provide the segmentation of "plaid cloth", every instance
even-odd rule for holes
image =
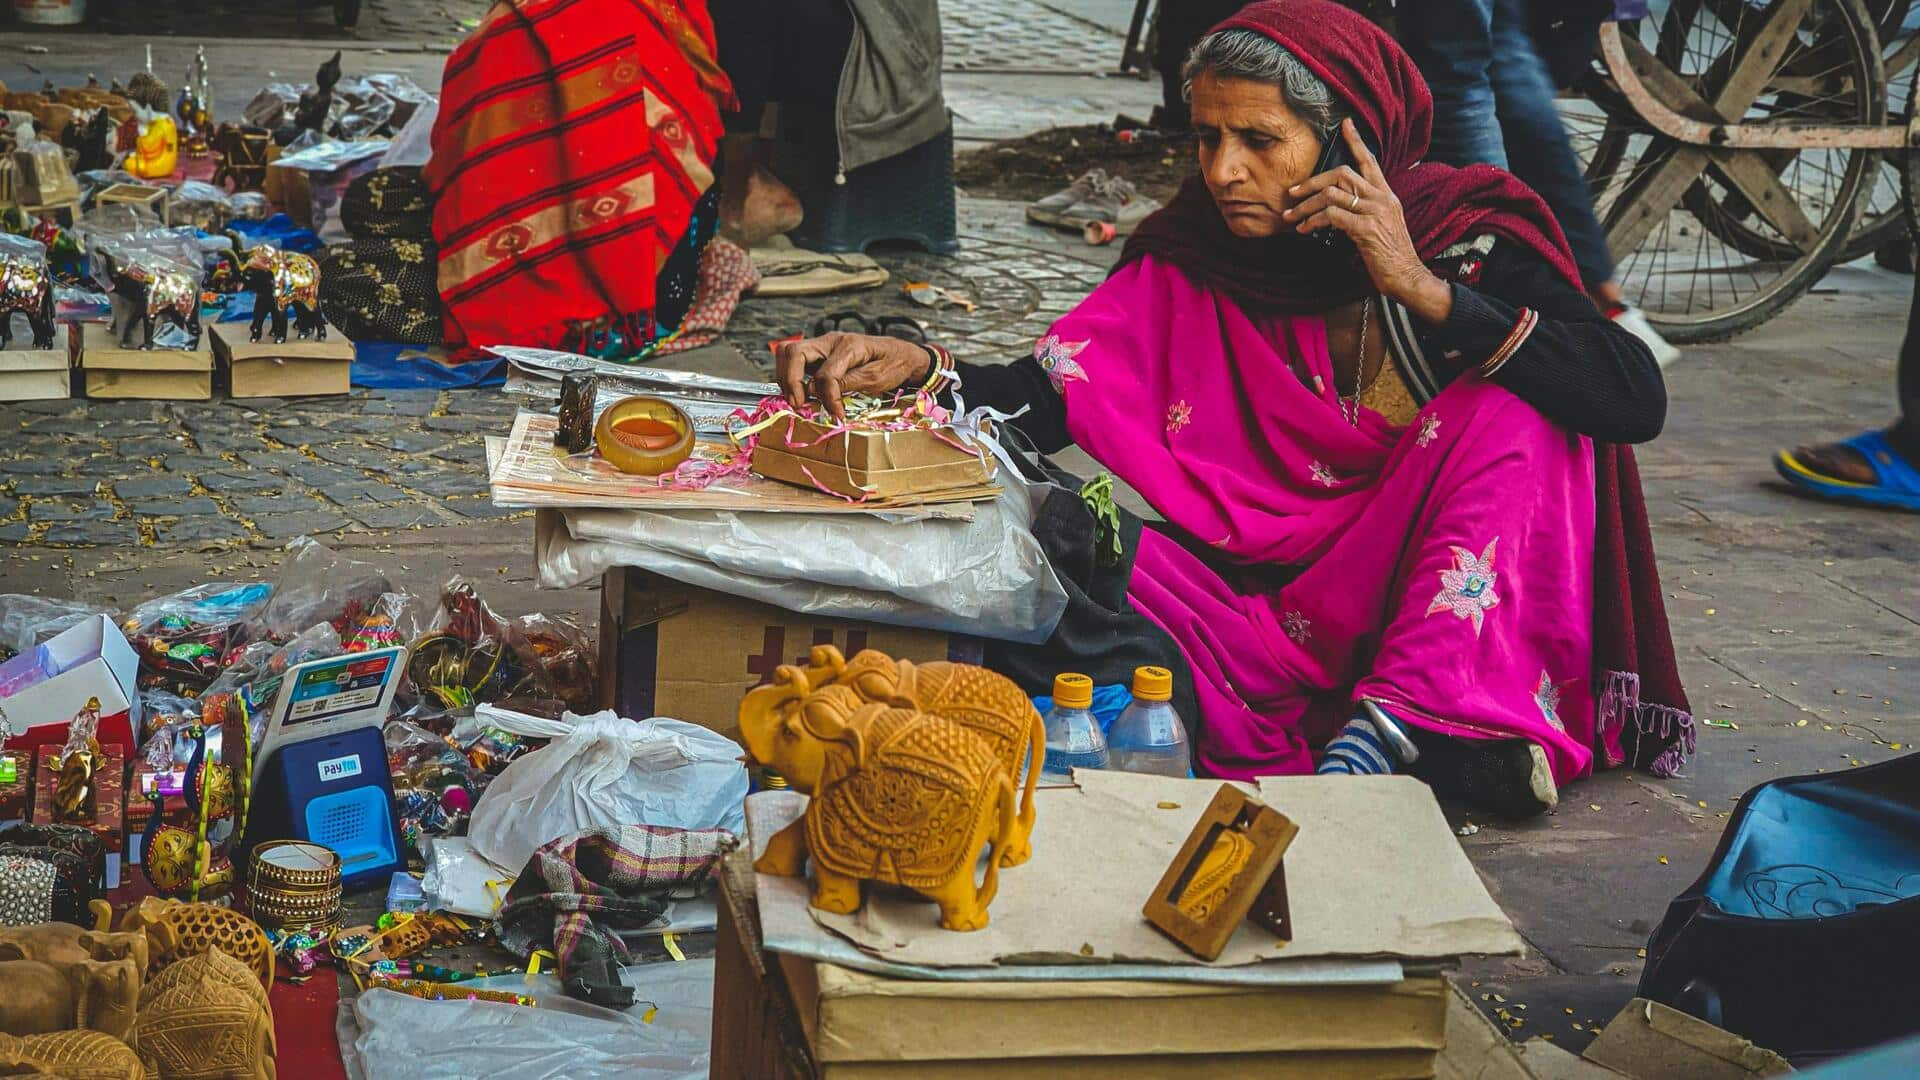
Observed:
[[[619,981],[618,965],[627,958],[626,948],[613,931],[644,927],[659,919],[669,900],[694,897],[706,889],[720,857],[738,845],[733,833],[719,829],[695,830],[633,825],[591,830],[548,843],[535,851],[505,898],[496,920],[500,944],[526,958],[538,949],[550,949],[557,958],[560,979],[570,995],[598,1004],[626,1007],[633,1003],[632,991]]]

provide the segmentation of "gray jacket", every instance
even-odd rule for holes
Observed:
[[[942,133],[949,123],[941,85],[942,44],[937,0],[847,0],[856,24],[841,76],[836,113],[840,174],[909,150]]]

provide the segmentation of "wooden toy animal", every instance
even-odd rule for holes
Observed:
[[[1004,851],[1017,829],[1014,785],[991,746],[958,723],[907,709],[868,704],[843,724],[824,710],[793,710],[789,715],[798,737],[783,742],[768,764],[786,775],[805,769],[788,751],[820,755],[819,779],[804,816],[774,836],[755,867],[763,873],[799,877],[810,858],[814,876],[813,907],[847,915],[860,909],[863,881],[903,886],[936,901],[944,929],[967,931],[986,927]],[[983,880],[975,885],[975,868],[983,851],[990,856]]]
[[[113,293],[128,302],[131,308],[120,334],[120,348],[132,348],[132,338],[136,324],[143,328],[142,349],[152,349],[156,319],[173,322],[189,335],[189,348],[198,348],[201,331],[197,285],[187,273],[170,270],[156,270],[138,262],[118,265],[108,256],[109,275]]]
[[[272,945],[257,923],[236,911],[210,903],[191,903],[147,897],[121,915],[120,931],[144,931],[149,939],[149,972],[157,971],[180,959],[216,949],[246,964],[264,986],[271,984],[273,969]],[[104,918],[95,924],[98,930],[106,929]]]
[[[148,942],[145,933],[93,931],[65,922],[50,922],[23,926],[0,928],[0,960],[13,959],[35,960],[55,964],[67,964],[92,960],[107,961],[132,958],[141,972],[146,969],[148,961]],[[106,901],[95,901],[97,905],[104,906]]]
[[[21,1037],[0,1034],[0,1075],[48,1075],[64,1078],[85,1078],[89,1080],[145,1080],[147,1073],[137,1053],[121,1039],[96,1031],[68,1030]]]
[[[7,991],[0,994],[0,1033],[23,1036],[76,1028],[101,1031],[122,1039],[132,1032],[141,986],[141,975],[131,958],[114,961],[85,961],[59,965],[33,960],[0,960],[0,983]]]
[[[20,313],[26,316],[32,331],[34,348],[43,349],[53,347],[55,339],[54,303],[51,278],[45,263],[0,253],[0,351],[11,347],[13,314]]]
[[[287,307],[293,307],[296,336],[302,340],[312,337],[319,342],[326,339],[326,324],[318,308],[320,279],[317,263],[307,255],[282,251],[263,243],[252,249],[243,265],[242,278],[246,289],[254,294],[254,310],[248,340],[258,342],[261,338],[263,325],[270,314],[273,322],[272,341],[283,344],[287,337]]]
[[[1003,854],[1002,866],[1017,866],[1031,857],[1030,837],[1035,819],[1034,792],[1045,745],[1044,723],[1028,697],[1010,679],[982,667],[942,661],[922,664],[894,660],[875,650],[863,650],[848,662],[834,645],[814,646],[807,667],[782,666],[776,670],[772,684],[749,693],[738,714],[744,740],[757,757],[782,735],[783,709],[828,710],[844,724],[866,703],[908,706],[961,724],[992,746],[1010,777],[1025,777],[1017,833]],[[805,775],[782,774],[795,790],[811,793],[813,766],[804,764]]]
[[[180,960],[159,973],[140,996],[138,1022],[131,1041],[150,1066],[150,1075],[166,1078],[230,1078],[234,1080],[274,1080],[276,1047],[271,1010],[266,990],[255,981],[244,964],[214,949]]]

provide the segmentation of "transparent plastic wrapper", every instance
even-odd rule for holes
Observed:
[[[596,581],[611,566],[633,566],[682,582],[812,615],[866,620],[1028,643],[1044,642],[1066,610],[1067,596],[1031,529],[1034,508],[1046,489],[1021,483],[1008,468],[1000,470],[1004,493],[993,502],[975,504],[973,521],[919,520],[878,525],[867,516],[720,511],[567,510],[564,528],[543,529],[535,545],[541,587],[562,589]]]
[[[514,620],[537,656],[555,694],[572,710],[582,714],[591,709],[597,700],[598,643],[579,625],[567,617],[533,612]]]
[[[389,146],[388,140],[381,138],[362,138],[350,141],[331,139],[323,140],[280,158],[274,165],[308,172],[311,197],[311,227],[324,243],[339,243],[350,239],[339,219],[338,207],[347,186],[357,177],[373,170]]]
[[[13,198],[24,203],[43,205],[79,197],[79,185],[69,167],[64,150],[59,144],[46,139],[37,138],[25,143],[12,157],[13,183]]]
[[[541,844],[595,827],[640,824],[694,829],[723,828],[744,836],[743,801],[748,790],[740,745],[708,729],[666,717],[633,722],[608,710],[583,717],[569,713],[556,722],[489,708],[475,718],[516,733],[554,738],[546,748],[518,759],[493,781],[474,809],[468,834],[478,852],[498,865],[519,868]]]
[[[438,98],[406,75],[398,73],[377,73],[366,76],[365,82],[375,90],[393,101],[395,107],[388,127],[395,130],[413,123],[421,111],[437,107]]]
[[[207,686],[201,697],[204,723],[211,728],[241,717],[247,719],[250,744],[259,747],[271,709],[286,671],[300,663],[341,654],[340,636],[330,623],[319,622],[283,643],[253,641]]]
[[[141,757],[156,771],[166,771],[178,766],[184,767],[191,759],[193,740],[187,736],[188,729],[201,720],[201,703],[194,699],[163,691],[148,691],[142,695],[143,712]]]
[[[702,1080],[709,1075],[715,963],[709,958],[625,967],[620,976],[646,1006],[618,1012],[566,997],[557,978],[547,974],[499,976],[460,985],[532,995],[538,1007],[461,999],[429,1001],[386,990],[370,990],[340,1005],[339,1031],[343,1062],[353,1080]]]
[[[404,721],[390,721],[383,730],[394,789],[396,819],[410,865],[425,866],[425,838],[464,833],[469,813],[491,778],[484,771],[474,768],[449,739]]]
[[[47,250],[44,244],[29,237],[0,232],[0,255],[10,260],[25,261],[41,268],[44,272],[47,260]]]
[[[239,584],[208,583],[139,604],[123,621],[122,629],[140,657],[140,680],[143,687],[165,687],[184,692],[199,692],[226,667],[231,657],[247,641],[245,625],[263,607],[272,590],[266,583]]]
[[[264,221],[272,212],[271,204],[263,193],[255,191],[235,193],[229,196],[230,220]]]
[[[4,699],[55,676],[58,670],[49,650],[44,646],[33,646],[0,664],[0,699]]]
[[[231,214],[229,195],[221,189],[203,181],[187,180],[178,185],[170,199],[170,219],[175,224],[187,224],[210,233],[217,233],[224,228]]]
[[[341,108],[330,110],[330,133],[346,139],[357,139],[380,133],[394,116],[397,104],[392,98],[381,92],[365,78],[349,77],[340,80],[334,87],[333,101]]]
[[[331,623],[344,641],[362,614],[379,603],[383,595],[396,592],[395,586],[379,567],[337,552],[311,537],[302,536],[287,544],[286,556],[272,595],[259,616],[257,637],[283,641],[319,622]],[[405,631],[410,637],[419,627],[406,627]]]
[[[429,910],[442,911],[479,918],[494,919],[517,871],[495,866],[474,850],[470,838],[463,836],[425,837],[426,864],[421,884]]]
[[[25,594],[0,594],[0,660],[13,653],[22,652],[95,615],[117,616],[114,611],[81,601],[43,597]]]
[[[291,119],[293,111],[299,100],[300,89],[290,84],[271,83],[261,89],[243,108],[242,115],[247,124],[272,130],[276,130]]]
[[[443,588],[440,610],[428,632],[414,640],[408,670],[408,685],[422,700],[453,707],[525,696],[553,697],[553,687],[536,649],[516,623],[501,619],[485,602],[474,583],[457,575]]]
[[[397,132],[380,162],[381,167],[411,166],[423,167],[429,163],[432,154],[431,133],[439,112],[438,100],[429,100],[418,107]]]
[[[104,292],[61,285],[55,286],[56,317],[64,321],[108,322],[112,316],[111,298]]]

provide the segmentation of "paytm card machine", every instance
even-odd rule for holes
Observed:
[[[290,669],[284,677],[255,761],[251,805],[245,840],[249,847],[272,840],[291,839],[323,845],[340,856],[343,889],[386,884],[392,873],[403,867],[382,728],[406,665],[407,649],[394,647],[309,661]]]

